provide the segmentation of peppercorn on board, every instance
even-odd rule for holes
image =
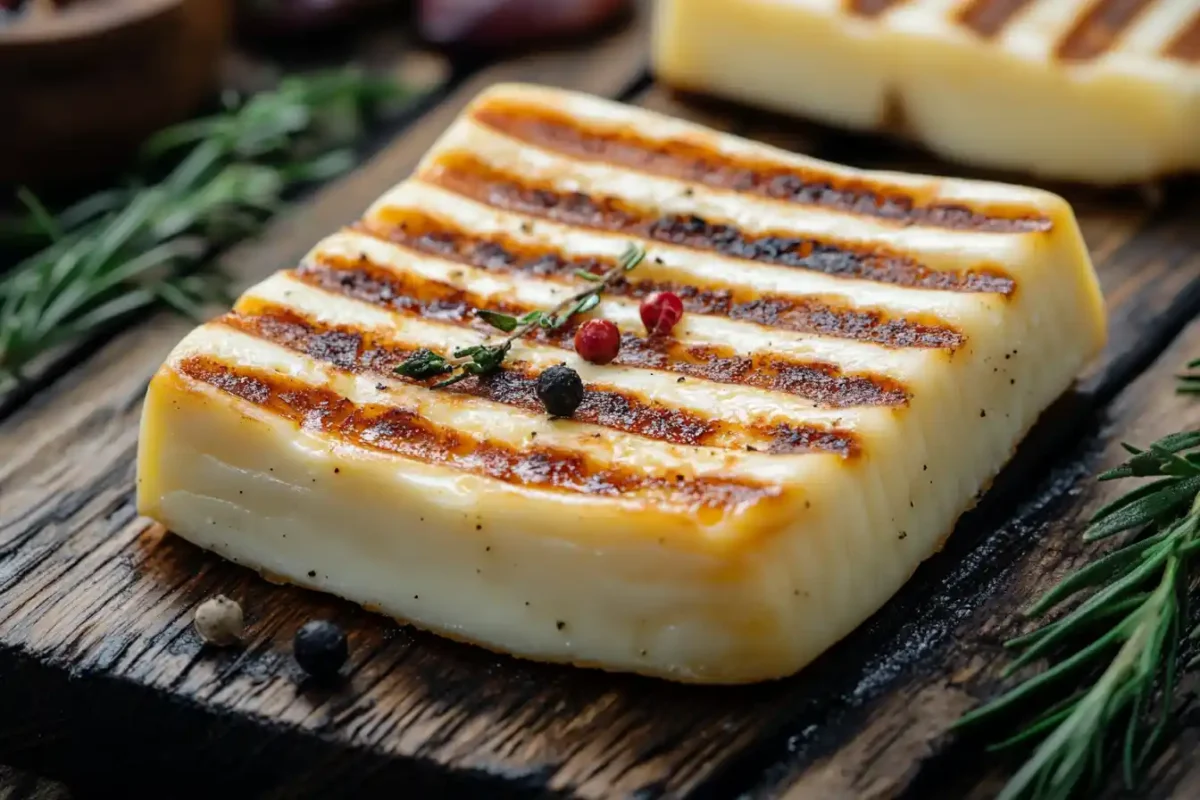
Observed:
[[[1200,3],[1189,0],[801,0],[663,0],[657,4],[654,56],[656,75],[667,84],[856,129],[893,131],[921,142],[939,155],[974,165],[1103,184],[1143,181],[1200,167]]]
[[[271,584],[133,513],[137,430],[146,383],[190,324],[161,314],[127,328],[83,359],[59,365],[20,409],[0,400],[0,568],[0,761],[46,775],[110,780],[113,796],[161,796],[186,786],[192,796],[238,796],[252,786],[287,797],[393,797],[398,785],[418,796],[707,797],[845,797],[995,793],[995,760],[946,730],[961,712],[999,691],[1010,654],[995,643],[1028,628],[1017,612],[1098,547],[1078,542],[1084,519],[1112,495],[1093,475],[1124,458],[1119,441],[1145,444],[1195,418],[1200,406],[1172,392],[1173,374],[1200,350],[1197,326],[1177,337],[1200,304],[1200,197],[1182,180],[1152,205],[1136,196],[1066,187],[1109,302],[1110,344],[1029,434],[977,509],[961,519],[952,537],[877,614],[791,679],[739,687],[691,685],[509,658],[402,625],[322,592]],[[644,30],[637,24],[577,47],[502,60],[468,76],[352,173],[297,203],[256,241],[223,257],[224,267],[244,288],[282,265],[295,266],[318,238],[354,218],[412,168],[478,89],[499,81],[539,80],[615,97],[793,150],[848,163],[921,173],[970,174],[916,153],[726,104],[692,103],[642,79]],[[292,658],[293,634],[311,619],[334,619],[349,636],[350,658],[340,681],[326,688],[304,680]],[[231,650],[203,645],[191,622],[198,604],[220,593],[235,599],[246,609],[245,645]],[[1150,774],[1146,796],[1171,796],[1196,778],[1189,728]],[[131,781],[151,790],[134,795]]]
[[[278,273],[246,292],[231,313],[195,330],[175,350],[149,386],[139,450],[138,509],[193,542],[276,577],[333,593],[446,635],[524,656],[703,682],[751,682],[794,673],[878,608],[941,543],[1046,406],[1066,388],[1103,341],[1105,320],[1095,277],[1069,206],[1049,193],[998,185],[847,170],[583,95],[509,84],[488,90],[452,125],[410,178],[382,197],[361,220],[319,243],[298,268]],[[571,352],[570,328],[521,340],[500,373],[442,389],[394,375],[394,367],[416,349],[444,352],[486,340],[479,308],[521,313],[553,305],[584,282],[575,271],[613,263],[632,238],[646,247],[647,259],[592,312],[623,328],[622,352],[609,367],[590,365]],[[588,386],[584,402],[571,420],[549,419],[531,392],[538,372],[563,361],[577,369]],[[635,299],[666,286],[686,297],[687,312],[671,338],[641,336]],[[823,203],[780,201],[764,189],[797,181],[828,185]]]

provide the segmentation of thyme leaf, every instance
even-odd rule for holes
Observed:
[[[592,286],[570,297],[549,310],[534,310],[517,317],[490,310],[479,310],[475,313],[490,325],[509,334],[497,344],[481,344],[454,350],[452,361],[423,349],[415,352],[394,369],[396,374],[415,379],[423,379],[450,372],[450,376],[433,384],[432,388],[441,388],[453,385],[470,377],[490,375],[499,370],[512,347],[513,342],[536,328],[554,330],[565,326],[574,316],[588,312],[598,305],[603,291],[641,263],[645,256],[644,249],[631,244],[621,256],[616,266],[599,276]],[[437,359],[438,373],[430,372],[431,357]]]
[[[445,358],[427,349],[414,351],[397,370],[400,374],[417,379],[424,379],[447,373],[453,369],[447,362]]]
[[[505,332],[511,332],[521,323],[518,318],[498,312],[487,310],[478,310],[477,315],[493,326]]]

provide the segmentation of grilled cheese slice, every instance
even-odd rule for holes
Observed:
[[[708,93],[852,129],[896,131],[951,159],[977,165],[1102,184],[1136,182],[1200,167],[1200,6],[1193,0],[662,0],[657,4],[654,50],[655,70],[662,81],[682,89]]]
[[[873,613],[939,545],[1009,457],[1019,439],[1103,343],[1104,317],[1099,289],[1070,208],[1059,197],[1027,188],[848,170],[593,97],[509,84],[483,93],[446,132],[412,176],[376,202],[360,220],[324,240],[299,264],[249,289],[229,313],[193,331],[173,352],[149,385],[139,451],[139,509],[182,537],[271,576],[341,596],[441,634],[522,656],[701,682],[745,682],[786,676],[803,666]],[[587,283],[577,272],[609,268],[632,240],[645,247],[646,259],[589,314],[613,321],[624,334],[619,358],[605,366],[589,364],[572,351],[573,325],[520,339],[498,374],[442,388],[396,375],[394,367],[419,348],[445,354],[493,335],[475,312],[486,307],[516,314],[552,306]],[[577,368],[587,388],[572,419],[549,419],[533,391],[539,372],[561,362]],[[670,336],[647,337],[638,317],[639,299],[659,289],[678,292],[687,312]]]

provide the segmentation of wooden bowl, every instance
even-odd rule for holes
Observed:
[[[78,0],[56,13],[22,18],[0,29],[0,104],[7,122],[0,126],[0,181],[41,184],[85,178],[116,170],[151,132],[189,116],[216,87],[221,55],[228,34],[230,11],[228,0]]]

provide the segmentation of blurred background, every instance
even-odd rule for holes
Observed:
[[[0,0],[0,104],[9,123],[0,127],[0,186],[20,183],[42,187],[73,183],[120,170],[149,133],[215,107],[221,92],[258,90],[274,84],[283,75],[352,62],[391,74],[415,90],[428,89],[450,77],[450,73],[522,48],[561,44],[619,22],[631,9],[629,0],[105,0]]]
[[[407,170],[424,147],[414,129],[443,130],[447,102],[492,75],[576,86],[793,150],[860,167],[961,174],[963,169],[900,141],[802,123],[770,112],[731,113],[726,105],[688,96],[686,111],[672,88],[648,75],[644,47],[595,48],[602,55],[579,59],[590,42],[641,36],[650,0],[0,0],[0,319],[0,419],[40,398],[39,391],[76,369],[120,329],[165,306],[195,318],[223,304],[236,283],[286,263],[332,227],[308,223],[288,245],[241,256],[242,272],[224,280],[216,257],[306,194],[392,142],[413,152],[355,173],[329,190],[354,183],[316,217],[340,225]],[[1175,338],[1200,307],[1199,202],[1192,182],[1164,190],[1157,181],[1119,192],[1072,189],[1066,193],[1077,212],[1112,304],[1113,344],[1101,367],[1088,377],[1092,404],[1105,406]],[[935,637],[945,637],[973,606],[968,595],[947,603],[941,573],[932,573],[927,603],[895,607],[914,652],[925,653]],[[805,706],[779,741],[790,759],[798,742],[811,749],[826,697],[844,697],[818,680],[810,694],[748,707],[747,716],[770,705],[783,715]],[[65,786],[0,765],[0,800],[59,800],[87,796],[87,786]],[[15,752],[63,752],[63,742],[4,727],[5,709],[0,708],[0,742]],[[962,540],[945,558],[965,564],[949,586],[975,586],[979,568]],[[929,750],[919,726],[898,740],[906,755],[890,762],[908,776],[911,752]],[[539,61],[535,54],[550,56],[534,69],[478,72],[484,67]],[[1060,429],[1045,447],[1072,440],[1085,415]],[[1037,3],[979,1],[971,7],[1014,10]],[[995,542],[1027,529],[1022,518],[997,530]],[[1073,526],[1056,524],[1049,549],[1054,554]],[[1149,3],[1106,0],[1128,17]],[[866,1],[837,8],[882,9],[889,3]],[[728,696],[729,720],[744,695]],[[935,767],[960,751],[944,749]],[[1175,9],[1194,12],[1184,0]]]
[[[74,359],[72,344],[98,341],[149,306],[169,306],[190,315],[207,300],[212,255],[263,224],[297,194],[334,177],[391,139],[486,63],[548,48],[567,48],[627,25],[636,2],[620,0],[0,0],[0,275],[0,415],[32,395],[59,358]],[[0,764],[0,800],[57,800],[88,793]],[[52,280],[70,289],[77,301],[63,320],[50,326],[42,286]]]

